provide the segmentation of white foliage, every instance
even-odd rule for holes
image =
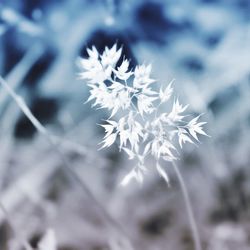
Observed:
[[[124,58],[120,65],[117,65],[122,53],[122,49],[115,44],[110,48],[106,47],[103,53],[99,54],[95,47],[87,50],[89,58],[80,60],[80,66],[83,72],[79,73],[82,79],[87,79],[90,90],[90,96],[87,101],[93,101],[92,107],[105,108],[110,112],[110,118],[117,114],[118,118],[114,120],[106,120],[106,124],[101,125],[105,130],[105,134],[101,148],[110,147],[118,138],[120,143],[119,148],[126,152],[130,160],[133,160],[137,162],[135,166],[124,178],[121,184],[126,186],[133,178],[142,184],[143,177],[147,170],[145,163],[145,158],[150,156],[155,158],[156,164],[156,169],[168,184],[169,182],[168,176],[159,163],[160,160],[173,161],[177,159],[176,155],[177,150],[173,143],[176,137],[181,148],[185,142],[194,143],[194,139],[198,142],[198,135],[207,135],[203,129],[204,122],[198,122],[200,115],[189,121],[186,120],[187,115],[184,113],[189,105],[183,106],[177,98],[173,101],[172,109],[168,112],[161,112],[160,106],[169,101],[173,94],[173,89],[172,85],[174,80],[169,83],[165,89],[161,87],[156,91],[155,81],[151,76],[152,65],[137,65],[134,71],[129,67],[129,61]]]
[[[161,165],[157,162],[156,164],[156,168],[157,170],[160,175],[161,176],[162,176],[169,186],[169,178],[166,172],[162,169]]]
[[[125,60],[124,60],[120,66],[119,66],[117,71],[114,72],[116,72],[116,76],[120,79],[126,81],[133,73],[132,71],[128,71],[129,67],[129,63],[127,59]]]
[[[184,106],[181,104],[180,104],[178,99],[176,99],[173,105],[172,110],[168,115],[167,117],[169,121],[174,122],[172,123],[181,122],[184,117],[183,112],[187,109],[188,105]]]
[[[159,97],[161,101],[161,103],[166,102],[169,100],[173,93],[173,90],[172,85],[173,81],[171,81],[171,83],[164,89],[166,90],[162,90],[162,88],[160,88],[159,95]]]
[[[134,178],[136,178],[136,173],[134,169],[128,173],[123,179],[121,182],[121,185],[124,186],[128,185],[129,182]]]
[[[180,147],[182,148],[182,144],[186,142],[193,143],[193,142],[188,135],[188,133],[185,129],[179,128],[178,132],[179,142]]]

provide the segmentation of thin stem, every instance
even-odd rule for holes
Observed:
[[[183,193],[185,203],[188,215],[190,225],[192,233],[195,246],[195,250],[202,250],[200,236],[198,231],[196,222],[194,218],[194,215],[190,199],[187,189],[187,188],[181,173],[176,163],[174,161],[172,162],[174,169],[174,170],[180,183],[182,193]]]
[[[62,167],[69,176],[77,182],[82,189],[87,195],[90,200],[92,201],[96,208],[100,213],[104,221],[109,225],[112,230],[118,234],[122,242],[128,246],[127,249],[132,250],[134,249],[131,244],[129,238],[123,230],[121,226],[108,212],[96,198],[87,186],[74,170],[72,169],[69,161],[61,151],[58,146],[58,144],[55,139],[40,122],[32,113],[22,98],[13,91],[13,90],[4,79],[0,75],[0,83],[4,88],[10,95],[14,100],[25,115],[39,132],[46,138],[51,145],[54,151],[59,155],[62,162],[63,162]]]

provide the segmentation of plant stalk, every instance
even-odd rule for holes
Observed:
[[[127,250],[134,250],[134,249],[127,234],[126,234],[121,226],[108,212],[96,198],[94,195],[83,181],[78,175],[71,167],[71,165],[69,161],[61,151],[56,140],[55,139],[40,122],[33,114],[24,101],[19,95],[17,95],[4,79],[0,75],[0,83],[17,104],[24,114],[34,126],[37,130],[40,133],[46,138],[54,150],[60,157],[61,161],[63,162],[62,167],[68,175],[70,177],[76,181],[92,202],[96,208],[99,212],[103,219],[111,229],[113,233],[117,234],[123,244],[128,245]]]
[[[172,163],[176,174],[180,184],[181,190],[183,194],[186,208],[188,216],[192,234],[195,248],[195,250],[202,250],[201,242],[199,233],[196,222],[194,217],[194,213],[192,207],[191,202],[186,185],[183,178],[181,173],[176,163],[173,161]]]

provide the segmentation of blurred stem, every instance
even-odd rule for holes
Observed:
[[[5,208],[1,201],[0,202],[0,209],[3,213],[7,222],[15,237],[18,241],[20,241],[23,246],[25,250],[33,250],[33,249],[27,240],[23,238],[15,228],[15,226],[13,224],[8,212]]]
[[[32,66],[37,61],[44,51],[44,50],[41,44],[34,44],[22,58],[5,77],[6,80],[12,88],[13,90],[17,89],[20,85],[25,76]],[[0,105],[2,106],[0,109],[0,119],[4,114],[5,111],[6,113],[6,108],[5,108],[8,104],[9,96],[7,92],[2,91],[1,93],[0,91]]]
[[[194,217],[194,213],[192,207],[190,198],[188,193],[187,188],[181,173],[176,163],[174,161],[172,162],[174,169],[174,170],[180,183],[182,193],[183,193],[185,203],[188,215],[190,225],[194,242],[195,248],[195,250],[202,250],[200,236],[198,231],[196,222]]]
[[[47,130],[33,114],[24,101],[19,95],[17,95],[4,79],[0,75],[0,83],[3,87],[9,94],[14,100],[25,115],[39,132],[46,138],[52,147],[55,152],[60,156],[60,160],[63,162],[62,166],[65,171],[65,173],[69,175],[74,181],[76,181],[92,202],[100,213],[103,219],[112,230],[114,234],[115,232],[123,243],[128,246],[127,248],[128,250],[132,250],[134,249],[128,237],[123,230],[121,226],[108,212],[96,198],[94,195],[83,181],[78,175],[71,167],[71,165],[68,159],[60,149],[55,137],[49,134]]]

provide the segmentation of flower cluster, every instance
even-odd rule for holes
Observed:
[[[136,160],[135,167],[126,175],[121,184],[126,185],[133,178],[142,183],[144,175],[147,171],[145,164],[145,159],[150,156],[154,158],[156,162],[156,169],[161,176],[168,182],[168,177],[161,165],[161,161],[174,161],[178,152],[176,146],[174,146],[174,140],[178,140],[180,147],[186,142],[193,143],[198,140],[198,134],[207,135],[203,130],[204,122],[199,122],[199,116],[187,121],[184,112],[188,107],[179,103],[178,99],[174,99],[170,112],[165,112],[167,102],[171,99],[173,92],[173,81],[165,88],[161,88],[156,92],[155,80],[151,78],[151,65],[144,64],[136,66],[134,70],[130,68],[128,59],[123,58],[121,64],[117,65],[123,50],[115,45],[111,48],[106,47],[103,53],[99,54],[97,50],[94,46],[87,50],[89,57],[86,59],[80,59],[79,63],[83,72],[80,73],[80,78],[88,80],[88,85],[90,88],[90,95],[87,101],[94,101],[92,106],[106,109],[110,112],[110,116],[102,126],[105,130],[105,134],[101,148],[109,147],[117,140],[119,140],[119,149],[125,151],[131,160]],[[116,115],[116,119],[112,118]]]

